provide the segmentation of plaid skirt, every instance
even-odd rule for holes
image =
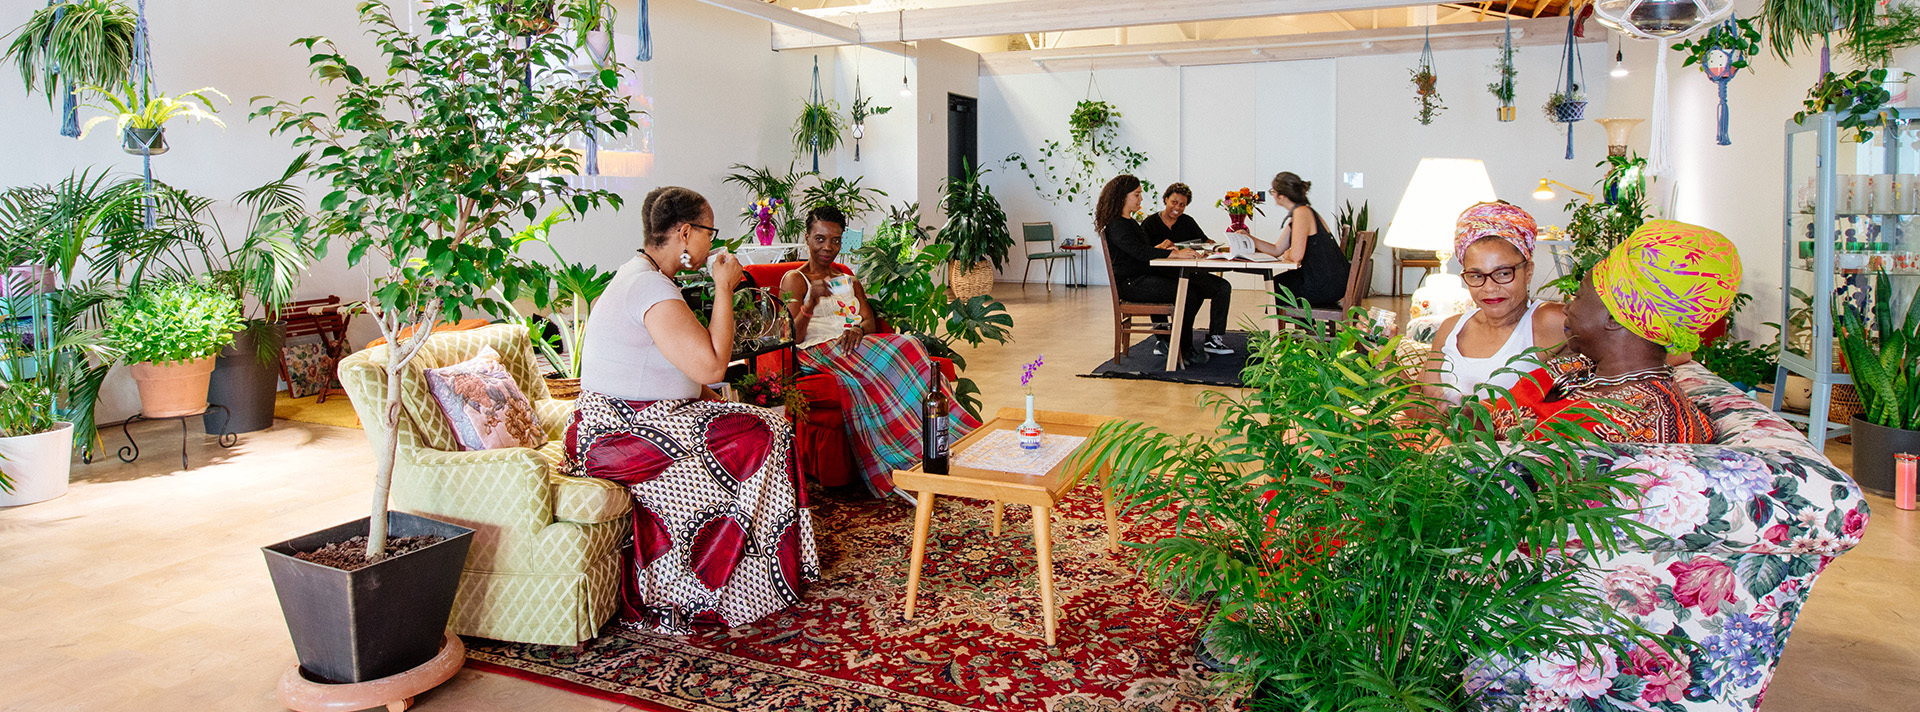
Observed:
[[[897,334],[872,334],[864,336],[853,350],[842,349],[835,340],[798,350],[798,362],[806,369],[832,375],[852,402],[846,416],[858,473],[876,498],[894,492],[891,473],[895,469],[907,469],[920,462],[922,455],[921,419],[922,403],[939,372],[924,346],[914,337]],[[940,383],[950,402],[950,437],[955,441],[981,424],[958,405],[948,383]]]
[[[804,582],[819,580],[819,562],[805,493],[791,464],[792,430],[786,419],[773,411],[738,403],[698,400],[628,401],[589,391],[580,396],[565,438],[570,474],[611,480],[625,485],[632,494],[633,544],[622,579],[621,616],[627,626],[668,634],[687,634],[695,622],[735,626],[747,624],[798,602]]]

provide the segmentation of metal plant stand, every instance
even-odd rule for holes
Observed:
[[[183,470],[189,468],[187,441],[188,434],[187,419],[199,417],[211,411],[217,411],[230,418],[230,413],[224,405],[211,404],[204,410],[176,416],[150,417],[140,414],[135,414],[122,423],[123,434],[129,443],[118,450],[118,456],[123,462],[130,463],[136,460],[140,454],[140,449],[130,433],[130,427],[133,423],[141,421],[153,421],[176,420],[181,423],[181,457]],[[230,448],[237,444],[238,437],[236,433],[227,432],[217,435],[216,442],[223,448]]]

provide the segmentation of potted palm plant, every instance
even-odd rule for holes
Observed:
[[[535,349],[553,370],[544,375],[550,394],[557,399],[573,399],[579,395],[585,327],[592,305],[604,292],[614,276],[612,272],[602,272],[596,266],[567,262],[549,239],[552,227],[571,216],[570,210],[563,209],[520,231],[513,240],[517,249],[533,243],[545,245],[557,264],[544,267],[554,290],[535,290],[532,296],[534,307],[546,313],[535,315],[523,314],[511,300],[499,299],[496,315],[526,326]],[[496,289],[496,296],[504,296]]]
[[[1853,300],[1842,300],[1839,340],[1864,412],[1853,417],[1855,479],[1862,488],[1890,497],[1894,491],[1893,454],[1920,452],[1920,309],[1913,308],[1911,300],[1904,317],[1897,321],[1892,306],[1893,290],[1890,278],[1882,271],[1876,278],[1872,307],[1877,334],[1866,326],[1867,316]]]
[[[224,124],[215,116],[210,95],[230,102],[225,95],[212,87],[206,87],[171,97],[164,94],[139,91],[132,81],[122,81],[115,90],[93,85],[84,86],[82,93],[90,96],[92,100],[83,100],[83,105],[105,112],[86,121],[81,131],[82,139],[98,124],[108,120],[116,120],[125,151],[136,155],[161,155],[169,150],[164,135],[165,124],[176,119],[205,120],[224,128]]]
[[[109,86],[130,76],[138,15],[121,0],[71,0],[67,2],[51,3],[32,14],[27,21],[12,33],[13,39],[3,57],[17,66],[28,94],[43,93],[51,104],[56,96],[67,96],[66,111],[71,122],[74,106],[71,93],[85,86]],[[78,126],[71,125],[62,133],[77,137]]]
[[[990,190],[980,179],[986,170],[964,165],[961,175],[947,180],[943,190],[941,207],[948,217],[948,221],[935,236],[936,243],[948,246],[949,274],[948,285],[954,297],[963,299],[989,294],[995,274],[1002,265],[1013,246],[1006,214]]]
[[[9,326],[0,334],[0,506],[24,505],[58,497],[67,491],[75,434],[74,423],[63,420],[59,401],[74,369],[64,362],[105,351],[97,332],[75,330],[62,318],[67,295],[48,287],[34,270],[15,267],[0,277],[0,320]]]
[[[520,4],[426,3],[398,16],[385,1],[360,3],[359,19],[382,56],[379,67],[406,64],[408,72],[364,71],[324,36],[298,39],[315,74],[336,87],[331,113],[308,105],[313,99],[265,102],[253,115],[270,120],[274,134],[292,135],[296,147],[315,149],[315,163],[303,173],[327,191],[312,219],[302,222],[303,238],[344,242],[348,262],[369,272],[368,316],[386,341],[383,401],[355,404],[366,415],[376,458],[370,516],[263,548],[303,671],[331,682],[358,682],[387,677],[422,665],[440,653],[472,529],[387,509],[395,462],[416,456],[394,436],[401,413],[402,386],[437,321],[484,309],[496,287],[507,301],[545,287],[542,270],[519,257],[512,242],[518,226],[552,202],[582,211],[621,204],[619,193],[570,185],[559,176],[578,172],[583,155],[568,144],[574,134],[625,135],[635,116],[616,90],[623,68],[617,64],[585,77],[547,61],[572,52],[564,33],[525,34],[522,29],[539,19]],[[424,536],[424,547],[389,550],[389,536]],[[328,561],[303,560],[329,544],[341,557]],[[554,0],[562,17],[578,11],[579,0]],[[499,77],[526,77],[525,83],[486,80]],[[454,42],[426,27],[459,35]]]
[[[1215,434],[1178,435],[1120,420],[1100,427],[1070,467],[1111,468],[1111,485],[1129,508],[1167,512],[1183,525],[1167,538],[1134,544],[1139,568],[1167,590],[1217,596],[1220,604],[1206,625],[1203,645],[1255,691],[1255,709],[1470,709],[1475,664],[1556,652],[1577,660],[1594,646],[1620,648],[1620,639],[1589,630],[1637,631],[1581,580],[1594,574],[1581,557],[1543,554],[1577,546],[1603,551],[1617,548],[1627,511],[1607,504],[1634,486],[1583,461],[1582,449],[1598,440],[1578,427],[1556,428],[1545,441],[1500,442],[1476,425],[1488,412],[1476,397],[1454,410],[1421,395],[1394,359],[1397,338],[1383,342],[1345,323],[1331,340],[1296,339],[1256,331],[1242,395],[1203,394],[1220,421]]]
[[[208,407],[207,394],[216,355],[233,340],[233,335],[241,326],[241,303],[230,294],[203,277],[191,280],[151,282],[130,293],[114,307],[107,320],[106,336],[119,348],[139,389],[144,417],[160,418],[201,413]]]

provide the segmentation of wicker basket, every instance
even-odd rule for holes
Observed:
[[[577,399],[581,392],[580,378],[565,378],[548,376],[546,380],[551,398],[559,400],[572,400]]]
[[[969,269],[958,262],[949,262],[949,288],[954,298],[965,299],[989,294],[993,285],[995,272],[990,260],[981,259]]]
[[[1864,407],[1853,384],[1837,384],[1832,387],[1828,418],[1829,422],[1844,425],[1850,424],[1853,417],[1864,413]]]

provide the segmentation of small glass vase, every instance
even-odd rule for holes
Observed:
[[[762,219],[757,224],[755,230],[757,239],[762,246],[767,246],[772,245],[775,239],[777,232],[773,223],[770,219]]]
[[[1238,214],[1229,214],[1230,220],[1229,232],[1244,230],[1246,229],[1246,215]]]
[[[1026,394],[1026,420],[1018,427],[1018,445],[1024,449],[1038,449],[1041,445],[1044,432],[1040,425],[1036,422],[1034,415],[1034,398],[1033,394]]]

